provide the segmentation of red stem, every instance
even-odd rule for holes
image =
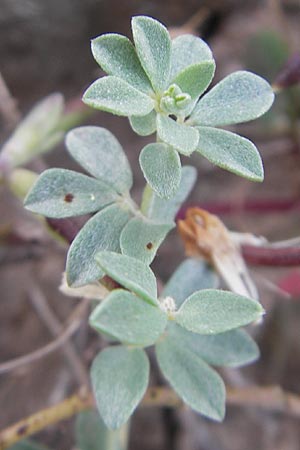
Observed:
[[[58,219],[46,218],[48,224],[52,229],[66,240],[70,245],[80,230],[86,222],[86,217],[80,217],[66,218],[62,219]]]
[[[242,252],[245,259],[248,264],[252,265],[275,266],[285,267],[290,266],[296,266],[300,265],[300,247],[283,247],[279,248],[259,247],[247,245],[243,245],[242,248]]]
[[[298,198],[294,199],[287,199],[279,200],[275,199],[257,200],[247,200],[241,203],[237,202],[231,202],[226,201],[220,202],[204,203],[196,205],[185,206],[179,210],[176,220],[180,219],[184,219],[186,214],[186,210],[191,207],[199,207],[206,210],[211,213],[216,215],[223,214],[229,214],[245,212],[258,213],[271,213],[294,210],[300,210],[300,202]]]

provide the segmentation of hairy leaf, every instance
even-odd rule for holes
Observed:
[[[150,94],[152,90],[151,84],[141,65],[133,45],[127,37],[118,34],[108,33],[100,36],[92,40],[91,46],[93,55],[97,62],[107,74],[121,78],[137,89]]]
[[[196,148],[198,143],[199,137],[199,133],[195,128],[181,124],[170,118],[170,117],[159,114],[157,117],[157,132],[161,140],[166,143],[173,147],[177,150],[184,155],[189,156]]]
[[[176,225],[172,224],[159,224],[140,218],[132,218],[124,228],[121,234],[120,241],[120,245],[122,253],[140,260],[149,265],[153,260],[160,245],[163,242],[168,232]]]
[[[266,80],[250,72],[244,71],[238,71],[229,75],[220,82],[199,101],[192,114],[190,120],[192,124],[214,126],[235,124],[249,121],[257,118],[264,114],[272,105],[274,98],[274,94],[271,87]]]
[[[90,325],[98,331],[109,335],[125,344],[144,347],[149,346],[156,342],[165,329],[167,322],[167,316],[158,306],[154,306],[144,301],[139,297],[127,291],[118,289],[111,292],[109,296],[97,307],[93,311],[90,317]]]
[[[154,89],[157,91],[162,91],[167,85],[169,79],[170,63],[171,43],[168,31],[161,23],[149,17],[143,16],[137,16],[132,18],[132,31],[136,50],[142,65],[150,80]]]
[[[145,393],[148,384],[149,374],[149,362],[145,352],[141,349],[128,349],[122,346],[115,346],[103,350],[95,359],[92,365],[91,372],[92,385],[98,410],[106,426],[111,429],[117,429],[127,421],[135,409]]]
[[[84,93],[83,100],[86,104],[94,108],[113,113],[113,114],[123,116],[130,116],[134,115],[139,116],[147,115],[154,107],[154,102],[150,97],[136,89],[122,79],[112,76],[106,76],[95,81]]]
[[[160,143],[153,143],[145,146],[140,154],[139,160],[144,176],[148,183],[158,196],[162,198],[168,198],[173,197],[179,187],[181,178],[181,162],[178,153],[173,149],[167,145]]]
[[[96,211],[112,203],[118,199],[117,194],[107,184],[76,172],[65,169],[49,169],[42,173],[35,183],[25,199],[24,204],[28,210],[53,218],[61,218],[81,215]]]
[[[149,114],[141,117],[136,116],[132,116],[129,118],[130,124],[132,128],[138,135],[143,136],[147,136],[153,134],[156,130],[156,111],[152,110]]]
[[[151,304],[157,305],[157,290],[156,279],[151,269],[141,261],[131,257],[111,252],[106,251],[97,253],[96,258],[97,263],[104,272],[121,285],[135,293]]]
[[[216,366],[221,366],[240,367],[255,361],[259,356],[259,350],[253,339],[243,329],[233,330],[214,335],[202,335],[188,331],[180,326],[175,324],[170,324],[168,328],[169,337],[176,342],[181,342],[182,346],[187,348],[201,358],[207,363]]]
[[[182,92],[187,93],[194,99],[198,98],[207,88],[212,80],[214,73],[215,69],[215,65],[213,61],[205,61],[200,63],[189,66],[181,71],[176,77],[173,82],[181,88]]]
[[[172,40],[171,63],[171,70],[170,79],[173,81],[178,74],[187,67],[207,61],[214,61],[212,53],[209,47],[201,38],[188,34],[179,36]]]
[[[259,152],[253,143],[249,140],[229,131],[221,130],[209,127],[197,127],[199,134],[199,142],[196,151],[206,158],[214,164],[220,167],[252,181],[262,181],[264,177],[264,171],[262,161]]]
[[[231,292],[211,289],[207,289],[196,292],[186,299],[176,314],[175,319],[178,324],[187,329],[196,333],[203,334],[216,334],[231,330],[248,324],[260,318],[263,313],[263,309],[258,302]]]
[[[126,156],[120,144],[113,134],[106,129],[94,126],[82,126],[74,129],[67,134],[66,140],[66,144],[69,152],[76,161],[89,173],[107,184],[112,186],[117,192],[122,193],[130,190],[132,183],[132,173]]]
[[[158,197],[149,186],[146,187],[142,206],[144,211],[146,211],[149,218],[158,222],[167,223],[173,222],[178,211],[182,203],[186,200],[196,181],[197,175],[196,169],[191,166],[184,166],[182,169],[180,185],[175,195],[170,199],[163,199]]]
[[[66,267],[68,284],[75,288],[92,282],[102,277],[104,273],[94,259],[96,254],[102,250],[120,251],[119,242],[121,232],[124,227],[130,218],[130,213],[115,204],[108,207],[97,214],[87,222],[78,234],[71,245],[68,253]]]
[[[191,295],[196,291],[211,288],[216,288],[218,284],[218,278],[215,272],[202,260],[189,258],[181,263],[171,277],[166,285],[162,294],[162,297],[170,296],[175,300],[177,308],[179,308],[186,298]]]
[[[219,421],[223,419],[225,412],[225,387],[223,382],[219,375],[200,358],[180,341],[174,340],[170,335],[166,335],[156,346],[156,353],[159,365],[165,377],[177,393],[191,408],[209,418]]]

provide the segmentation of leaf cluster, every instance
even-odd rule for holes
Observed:
[[[274,95],[270,86],[263,78],[246,71],[238,71],[229,75],[204,95],[213,78],[215,70],[215,62],[210,49],[204,41],[197,37],[189,35],[183,35],[171,40],[167,29],[157,21],[149,17],[139,16],[132,19],[133,45],[127,37],[116,34],[106,34],[92,40],[92,50],[94,58],[108,75],[95,81],[84,94],[83,101],[93,107],[119,115],[127,116],[134,131],[143,136],[156,132],[161,143],[147,145],[142,151],[140,157],[141,168],[147,181],[156,193],[162,197],[170,197],[177,191],[180,181],[180,159],[178,153],[189,156],[195,151],[218,166],[254,181],[263,181],[263,167],[259,153],[252,142],[234,133],[216,128],[249,121],[258,118],[269,109],[274,99]]]
[[[241,366],[258,358],[258,348],[248,334],[238,328],[258,319],[264,311],[258,302],[232,293],[214,289],[203,289],[194,291],[200,279],[208,284],[214,283],[214,277],[206,266],[206,277],[199,278],[199,265],[193,260],[187,260],[176,272],[166,287],[161,299],[157,299],[157,288],[154,274],[148,266],[134,258],[111,252],[100,252],[95,259],[104,272],[126,289],[117,289],[110,293],[100,305],[96,307],[90,317],[90,325],[111,341],[118,341],[123,345],[114,345],[101,352],[94,360],[91,371],[92,382],[98,409],[104,421],[109,428],[117,428],[125,423],[144,395],[149,381],[149,362],[144,348],[154,344],[159,366],[166,378],[181,398],[194,409],[202,414],[215,420],[222,420],[225,412],[225,389],[222,379],[210,366]],[[180,282],[181,288],[179,296],[177,286]],[[191,272],[194,277],[194,284],[191,279]],[[193,289],[193,294],[185,297]],[[165,297],[166,293],[173,295]]]
[[[66,145],[70,154],[92,177],[66,169],[50,169],[42,173],[27,196],[24,203],[26,208],[34,212],[53,218],[64,218],[96,212],[87,222],[78,234],[69,249],[66,266],[68,282],[70,286],[77,287],[85,285],[103,277],[103,272],[93,259],[99,251],[109,250],[135,257],[149,264],[152,262],[160,245],[168,233],[174,226],[174,218],[181,204],[189,193],[196,179],[196,170],[190,166],[183,167],[179,188],[175,196],[170,199],[162,199],[148,190],[144,200],[147,205],[147,214],[143,214],[130,196],[130,190],[132,186],[132,173],[126,156],[120,144],[111,132],[103,128],[92,126],[75,128],[67,134]]]

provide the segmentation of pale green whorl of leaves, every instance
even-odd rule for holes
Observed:
[[[228,125],[244,122],[258,118],[269,109],[274,99],[274,95],[270,86],[263,78],[246,71],[238,71],[228,76],[207,93],[204,94],[213,78],[215,65],[211,51],[205,42],[196,36],[184,35],[171,40],[166,28],[157,21],[149,17],[137,16],[132,19],[133,45],[126,37],[108,33],[92,41],[92,51],[96,60],[109,75],[96,81],[85,93],[84,101],[92,106],[115,113],[128,116],[133,130],[143,136],[157,132],[160,140],[171,148],[187,156],[197,151],[216,165],[253,181],[263,181],[263,169],[260,156],[254,144],[233,133],[226,134],[212,127]],[[155,166],[155,158],[152,158],[153,171],[156,175],[156,180],[152,187],[159,196],[169,196],[168,181],[165,176],[165,171]],[[150,185],[152,179],[147,176],[152,170],[148,165],[146,172],[142,159],[140,159],[142,169]],[[110,83],[111,75],[116,79],[114,83]],[[174,180],[178,169],[174,165]],[[158,159],[160,149],[157,147]]]
[[[222,420],[225,409],[225,392],[222,380],[208,364],[236,366],[247,364],[258,357],[257,347],[249,336],[237,328],[260,318],[263,310],[259,303],[230,292],[208,289],[197,291],[183,301],[177,312],[165,308],[165,300],[156,299],[156,290],[155,277],[147,265],[133,258],[111,252],[101,252],[95,257],[103,271],[116,281],[134,293],[122,290],[117,290],[110,294],[105,301],[94,310],[90,319],[91,325],[100,332],[123,343],[133,345],[137,348],[143,348],[155,343],[159,366],[166,378],[181,398],[194,409],[204,415],[216,420]],[[194,270],[194,277],[189,274],[190,279],[196,280],[196,273],[199,277],[199,262],[190,260],[175,272],[166,289],[168,294],[177,293],[176,284],[182,280],[182,292],[189,293],[190,285],[187,277],[182,277],[185,270]],[[109,419],[116,420],[117,414],[111,407]],[[215,280],[211,276],[210,281],[202,279],[202,283],[214,284]],[[127,406],[119,403],[121,410]],[[201,280],[197,279],[198,287]]]

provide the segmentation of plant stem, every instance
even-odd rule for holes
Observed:
[[[0,433],[0,450],[5,449],[13,445],[20,440],[32,435],[38,432],[48,426],[57,423],[70,417],[86,409],[90,409],[93,405],[93,398],[90,392],[84,390],[51,407],[40,411],[22,420],[10,427]]]
[[[51,308],[46,297],[33,278],[32,280],[28,292],[29,299],[38,315],[41,320],[45,325],[54,338],[56,338],[63,333],[64,329],[63,325]],[[89,376],[88,372],[80,358],[75,347],[72,344],[70,340],[66,340],[61,349],[65,355],[71,369],[70,373],[76,378],[79,386],[84,385],[89,385]]]
[[[266,214],[287,211],[295,211],[300,209],[300,203],[299,199],[295,197],[296,198],[289,198],[281,200],[275,199],[276,198],[263,200],[249,199],[244,201],[243,203],[239,202],[230,201],[214,202],[210,202],[187,206],[181,208],[178,213],[176,219],[184,219],[188,208],[194,207],[198,207],[207,211],[213,214],[219,215],[241,213]]]
[[[296,266],[300,265],[300,247],[287,247],[275,248],[255,246],[245,245],[241,247],[243,256],[248,264],[253,265],[271,266],[284,267]]]
[[[90,409],[94,407],[94,399],[92,393],[83,388],[76,394],[55,405],[40,411],[26,418],[7,428],[0,433],[0,450],[4,450],[22,439],[40,431],[48,426],[70,418],[79,412]],[[234,406],[242,406],[253,407],[273,413],[282,413],[296,418],[300,418],[300,396],[283,390],[278,386],[266,386],[262,387],[252,386],[244,388],[227,388],[227,404]],[[174,391],[168,388],[162,387],[153,387],[148,389],[142,402],[142,406],[179,407],[183,404]]]

